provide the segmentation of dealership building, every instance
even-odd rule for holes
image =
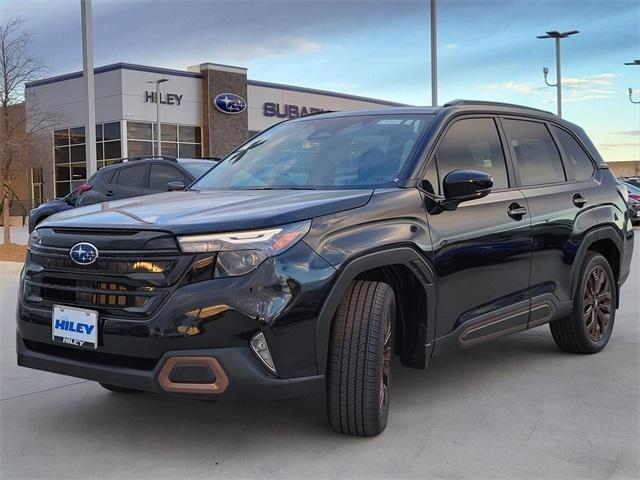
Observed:
[[[158,100],[161,126],[161,154],[179,157],[221,157],[254,134],[280,121],[323,110],[340,111],[397,106],[402,104],[387,101],[301,87],[247,79],[247,68],[208,63],[204,63],[184,71],[122,63],[95,68],[96,143],[98,168],[117,162],[120,158],[156,154],[157,136],[156,128]],[[37,167],[32,168],[16,190],[22,199],[32,198],[35,204],[47,198],[63,196],[86,181],[85,126],[86,104],[82,71],[27,83],[25,90],[26,110],[50,114],[57,122],[45,135],[44,157]],[[159,84],[160,96],[156,95],[157,80],[165,80]]]

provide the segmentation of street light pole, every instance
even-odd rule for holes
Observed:
[[[146,83],[155,84],[156,88],[155,98],[156,106],[156,118],[157,152],[157,156],[160,156],[162,151],[161,146],[161,133],[160,110],[160,84],[167,82],[170,80],[163,78],[152,81],[148,81]]]
[[[555,40],[556,52],[556,69],[557,77],[556,81],[557,89],[557,106],[558,116],[562,118],[562,98],[561,61],[560,42],[560,38],[556,36]]]
[[[632,88],[628,88],[629,98],[630,102],[636,104],[640,104],[640,100],[637,101],[633,100],[633,90]],[[625,65],[633,65],[640,66],[640,59],[637,59],[631,62],[626,62]]]
[[[431,46],[431,84],[432,106],[436,107],[438,103],[437,66],[437,29],[436,6],[436,0],[430,0],[430,24]]]
[[[91,0],[81,0],[82,47],[83,53],[83,79],[86,103],[85,132],[86,174],[88,180],[97,170],[96,145],[95,106],[94,72],[93,57],[92,34],[92,9]]]
[[[562,117],[562,91],[561,68],[561,57],[560,40],[563,39],[580,32],[576,30],[565,32],[552,31],[546,32],[546,35],[537,36],[538,39],[555,38],[556,56],[556,76],[557,78],[555,86],[551,84],[547,81],[548,67],[543,67],[543,71],[545,79],[545,83],[550,86],[553,86],[557,88],[557,113],[559,117]]]

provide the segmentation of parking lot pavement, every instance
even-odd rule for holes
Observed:
[[[370,439],[352,438],[331,433],[325,423],[323,398],[257,403],[206,403],[148,394],[120,395],[103,390],[96,383],[15,367],[13,327],[17,273],[0,264],[1,344],[0,477],[8,479],[27,478],[296,478],[571,478],[616,479],[639,478],[639,341],[640,243],[637,235],[633,271],[623,290],[612,341],[601,354],[586,356],[564,354],[556,349],[546,326],[457,353],[433,359],[427,371],[395,368],[395,383],[388,429],[379,437]]]

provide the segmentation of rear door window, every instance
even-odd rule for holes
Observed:
[[[120,186],[144,188],[146,184],[147,165],[138,165],[136,166],[128,167],[119,169],[118,175],[115,181]]]
[[[564,169],[558,149],[545,124],[533,121],[506,119],[502,122],[516,157],[519,174],[523,186],[531,186],[557,183],[566,181]]]
[[[442,191],[442,181],[447,174],[454,170],[475,170],[487,173],[493,177],[493,189],[505,189],[509,186],[504,153],[495,122],[493,118],[469,118],[457,121],[448,130],[436,153],[436,158],[438,178],[438,192]],[[429,180],[433,185],[434,192],[436,188],[433,170],[431,171]]]
[[[589,156],[573,136],[563,129],[553,126],[551,127],[563,150],[570,169],[571,169],[576,181],[591,179],[595,170],[594,165]]]

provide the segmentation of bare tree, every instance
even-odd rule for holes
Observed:
[[[31,145],[37,142],[36,133],[49,128],[59,121],[59,115],[48,112],[39,112],[35,106],[26,106],[24,88],[26,83],[43,77],[47,69],[41,61],[30,54],[31,35],[23,30],[24,21],[19,18],[13,18],[0,25],[0,164],[0,183],[2,187],[3,207],[3,221],[4,243],[10,243],[9,215],[10,195],[13,190],[11,183],[17,170],[34,164],[29,154]]]

